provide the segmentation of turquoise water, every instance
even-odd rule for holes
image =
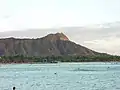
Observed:
[[[103,63],[99,62],[95,63],[91,62],[93,63],[67,63],[49,64],[12,64],[0,65],[0,90],[12,90],[12,87],[15,86],[16,88],[16,90],[120,90],[120,63]]]

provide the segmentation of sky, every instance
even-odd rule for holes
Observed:
[[[20,30],[22,30],[30,28],[54,28],[68,26],[82,26],[92,24],[103,23],[108,22],[112,22],[119,21],[120,19],[120,4],[119,6],[120,0],[0,0],[0,31]]]
[[[8,36],[25,37],[41,37],[49,33],[54,32],[52,33],[59,32],[64,32],[71,40],[75,41],[75,42],[97,51],[110,53],[111,54],[115,54],[120,55],[120,36],[120,26],[120,4],[120,0],[0,0],[0,33],[1,31],[0,37]],[[114,27],[110,27],[107,29],[102,27],[100,28],[97,27],[93,24],[100,24],[109,23],[109,22],[113,24],[113,26],[116,21],[115,25],[119,25]],[[11,31],[21,31],[21,33],[15,32],[14,33]],[[70,28],[60,28],[62,27],[72,27]],[[40,30],[38,31],[34,31],[34,29]],[[27,30],[31,30],[29,34]],[[85,28],[80,28],[82,27],[87,27]]]

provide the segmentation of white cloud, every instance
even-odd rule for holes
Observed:
[[[110,37],[106,38],[97,40],[87,41],[84,42],[86,46],[88,46],[93,49],[100,51],[109,53],[114,54],[120,55],[120,38],[114,37]]]

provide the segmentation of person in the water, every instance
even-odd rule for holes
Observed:
[[[13,90],[15,90],[15,87],[13,87]]]
[[[58,73],[53,73],[56,75]]]

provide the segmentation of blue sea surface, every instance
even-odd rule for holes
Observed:
[[[90,63],[85,62],[83,63],[66,63],[48,64],[0,64],[0,90],[12,90],[12,87],[16,86],[16,90],[120,90],[120,63],[116,63],[112,62],[111,63],[93,62],[88,62]]]

